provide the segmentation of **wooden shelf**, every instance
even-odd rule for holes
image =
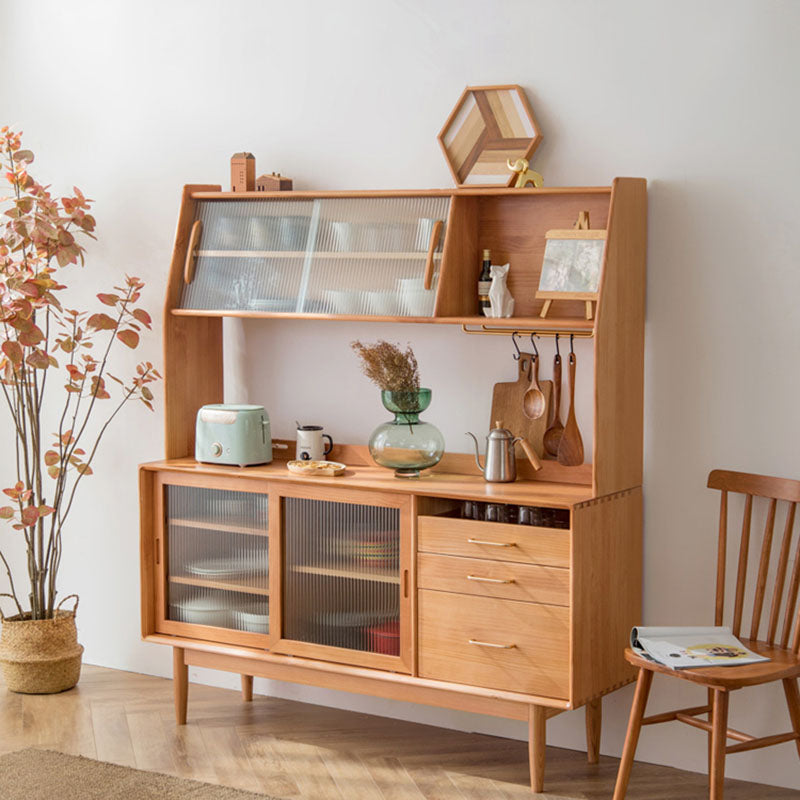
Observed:
[[[234,579],[219,579],[213,580],[199,577],[169,576],[170,583],[180,584],[205,588],[223,590],[262,596],[269,596],[269,591],[268,587],[257,587],[240,584]]]
[[[173,518],[168,520],[169,525],[178,527],[197,528],[212,531],[216,531],[263,537],[268,537],[268,531],[263,529],[234,524],[224,523],[219,523],[209,520],[196,520],[177,518]]]
[[[353,190],[323,191],[301,190],[265,192],[259,191],[238,192],[224,191],[220,188],[214,191],[190,188],[189,195],[192,200],[240,200],[269,199],[286,201],[294,200],[326,198],[422,197],[461,196],[534,196],[592,194],[611,194],[612,186],[588,186],[528,188],[492,187],[475,186],[462,188],[411,190]]]
[[[217,318],[222,317],[348,321],[379,322],[401,322],[406,323],[481,326],[506,329],[510,332],[517,330],[528,330],[585,333],[594,332],[594,321],[580,318],[566,318],[550,317],[543,319],[539,317],[514,317],[506,319],[493,319],[475,316],[461,317],[424,317],[360,315],[286,312],[269,312],[250,310],[233,310],[182,309],[174,308],[170,313],[176,316]]]
[[[352,570],[333,567],[326,567],[304,566],[295,566],[290,569],[294,572],[340,578],[351,579],[375,582],[400,584],[400,575],[387,572],[380,572],[368,573]]]
[[[354,260],[371,260],[375,259],[390,260],[423,260],[427,257],[424,251],[405,252],[397,252],[377,251],[373,252],[361,251],[357,252],[335,251],[312,251],[312,257],[339,260],[347,259]],[[273,251],[221,250],[201,250],[197,252],[198,257],[225,258],[285,258],[304,259],[307,255],[306,251],[287,251],[277,250]],[[439,261],[442,257],[442,253],[434,253],[434,259]]]

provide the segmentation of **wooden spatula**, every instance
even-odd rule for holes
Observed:
[[[557,458],[559,463],[566,466],[575,466],[583,464],[584,458],[584,453],[582,440],[575,416],[575,390],[576,356],[571,352],[569,356],[569,383],[570,405],[566,424],[559,444]]]
[[[564,428],[560,418],[560,413],[562,378],[562,363],[560,355],[556,352],[553,365],[553,395],[551,407],[551,413],[552,419],[543,437],[543,445],[545,450],[549,455],[557,456],[560,442]]]

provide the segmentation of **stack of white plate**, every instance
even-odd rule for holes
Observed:
[[[240,630],[265,634],[269,633],[269,620],[268,601],[256,601],[240,605],[232,611],[232,615],[234,627]]]
[[[199,577],[203,577],[211,579],[230,579],[238,577],[266,577],[268,573],[267,555],[265,551],[255,551],[233,556],[210,558],[188,563],[185,568],[187,573]]]
[[[231,627],[231,613],[221,598],[210,597],[201,595],[186,598],[170,604],[170,618],[174,620],[187,623],[223,627]]]

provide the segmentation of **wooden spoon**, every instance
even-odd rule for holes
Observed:
[[[538,383],[538,379],[539,361],[537,355],[531,356],[532,374],[530,386],[523,396],[523,411],[526,417],[530,419],[538,419],[544,415],[546,407],[546,398]]]
[[[566,424],[558,448],[557,458],[559,463],[566,466],[574,466],[581,465],[584,460],[584,455],[582,439],[577,424],[575,413],[575,402],[574,398],[575,390],[576,357],[573,352],[569,354],[569,381],[570,405]]]
[[[560,419],[561,394],[562,382],[562,363],[560,355],[557,353],[554,358],[553,369],[553,393],[551,407],[551,421],[549,426],[545,432],[543,438],[543,445],[546,452],[553,456],[557,456],[560,442],[563,434],[564,427]]]

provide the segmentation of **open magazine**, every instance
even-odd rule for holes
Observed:
[[[637,626],[631,630],[631,647],[638,653],[643,656],[673,669],[751,664],[771,660],[746,649],[728,627],[653,627]]]

